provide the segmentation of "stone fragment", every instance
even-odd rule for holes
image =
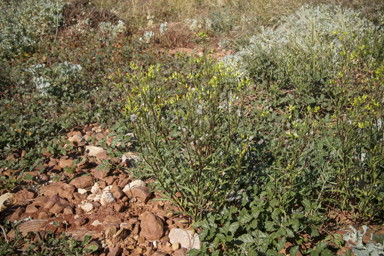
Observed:
[[[139,218],[140,222],[141,220],[140,227],[141,229],[140,236],[145,237],[146,239],[151,241],[160,239],[163,236],[164,232],[164,225],[162,220],[158,217],[149,212],[144,212],[146,213],[141,214]]]
[[[82,188],[79,188],[78,191],[79,194],[83,195],[87,193],[87,190]]]
[[[43,195],[50,197],[57,194],[62,197],[66,198],[70,200],[73,198],[73,195],[75,191],[75,187],[72,185],[66,184],[62,182],[57,182],[55,183],[41,188],[40,191]]]
[[[67,205],[66,204],[56,203],[49,211],[50,213],[57,214],[62,212]]]
[[[74,135],[68,139],[71,143],[71,145],[77,147],[81,147],[85,146],[86,142],[85,138],[82,135],[76,134]]]
[[[36,220],[30,220],[22,223],[17,227],[21,233],[22,235],[26,235],[29,232],[35,232],[39,231],[42,226],[47,223],[48,220],[44,219],[40,219]],[[8,238],[14,238],[15,236],[15,230],[13,229],[7,234]]]
[[[73,159],[69,159],[68,156],[65,156],[61,157],[61,158],[58,164],[60,167],[64,169],[65,167],[69,167],[68,168],[75,166],[73,164]]]
[[[114,248],[110,250],[110,251],[107,256],[120,256],[123,250],[118,246]]]
[[[20,220],[21,215],[25,212],[25,211],[24,207],[18,207],[16,210],[11,216],[9,220],[12,222],[14,222],[16,220]]]
[[[133,196],[138,198],[141,202],[146,203],[148,201],[152,194],[150,191],[151,190],[147,187],[135,187],[130,190]]]
[[[38,218],[39,219],[48,219],[49,218],[49,214],[47,212],[43,211],[39,213]]]
[[[91,189],[91,193],[94,194],[96,194],[101,191],[101,189],[99,183],[95,183],[92,187]]]
[[[74,186],[79,189],[80,188],[84,188],[91,187],[93,184],[93,177],[89,175],[85,176],[78,177],[73,179],[69,184]]]
[[[146,187],[146,183],[144,181],[140,180],[136,180],[132,182],[124,187],[123,192],[128,193],[132,188],[137,187]]]
[[[95,156],[100,153],[105,151],[107,150],[102,149],[104,148],[93,146],[86,146],[85,149],[85,153],[86,151],[87,155],[91,156]]]
[[[172,250],[178,250],[180,247],[180,243],[176,242],[177,243],[173,243],[172,246]]]
[[[172,244],[176,243],[180,243],[180,246],[184,248],[191,249],[195,249],[200,250],[200,241],[198,236],[197,233],[192,234],[192,231],[188,230],[185,230],[177,228],[172,228],[168,236]]]
[[[182,249],[177,249],[179,250],[174,251],[173,256],[187,256],[186,249],[180,248]]]
[[[117,243],[122,241],[127,237],[129,236],[129,231],[126,229],[120,229],[114,236],[113,234],[112,242],[116,244]]]
[[[80,194],[79,192],[75,192],[73,195],[74,199],[77,201],[82,201],[86,199],[87,198],[87,194],[86,193],[84,194]]]
[[[119,225],[114,223],[104,223],[103,226],[105,230],[105,234],[108,239],[110,239],[116,234],[119,227]]]
[[[6,193],[0,196],[0,211],[1,211],[7,208],[7,206],[9,206],[15,204],[17,201],[15,195],[16,194],[10,193]]]
[[[105,206],[114,202],[115,202],[115,198],[114,198],[112,193],[109,191],[104,191],[102,195],[101,196],[100,203],[104,206]]]
[[[15,195],[17,201],[20,202],[26,201],[31,199],[35,198],[35,193],[27,190],[27,189],[24,188],[23,190],[17,192]]]
[[[117,212],[121,212],[123,208],[124,207],[120,204],[116,203],[112,206],[114,206],[114,210]]]
[[[103,151],[101,152],[96,154],[95,157],[96,157],[101,160],[104,160],[109,158],[109,156],[107,152],[108,151]]]
[[[36,205],[30,204],[32,205],[28,205],[26,208],[26,211],[25,212],[30,214],[33,213],[37,212],[39,210],[34,206]]]
[[[93,204],[89,203],[84,203],[86,204],[80,205],[78,206],[87,213],[93,210],[94,207]]]
[[[53,207],[56,203],[59,203],[68,205],[69,203],[69,202],[58,195],[54,195],[44,204],[44,208],[47,209],[49,209]]]
[[[109,173],[109,168],[103,167],[105,168],[99,169],[99,167],[97,167],[93,169],[93,176],[97,179],[103,179],[107,177]]]
[[[103,189],[107,186],[106,182],[102,180],[100,180],[99,183],[100,188]]]
[[[96,226],[102,225],[102,224],[99,220],[95,220],[91,225]]]
[[[83,217],[79,217],[81,218],[77,218],[74,222],[74,224],[78,227],[85,225],[87,223],[87,219]]]
[[[64,211],[64,215],[69,215],[73,214],[73,211],[72,207],[68,206],[66,208],[65,206],[63,213]]]
[[[108,176],[110,177],[106,177],[104,180],[108,185],[112,185],[116,178],[112,176]]]

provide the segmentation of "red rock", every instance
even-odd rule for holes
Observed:
[[[15,212],[11,215],[10,220],[12,222],[14,222],[16,220],[20,220],[21,215],[25,212],[25,211],[24,207],[18,207]]]
[[[84,176],[78,177],[72,180],[69,184],[75,186],[77,188],[85,188],[93,186],[93,177],[88,175],[86,176]]]
[[[107,186],[107,183],[105,181],[101,180],[100,179],[99,184],[100,188],[103,189]]]
[[[26,208],[26,211],[24,212],[29,213],[34,213],[38,211],[39,210],[35,207],[36,206],[32,204],[30,206],[29,204]]]
[[[146,203],[148,201],[152,194],[150,191],[151,190],[147,187],[135,187],[131,189],[131,191],[132,195],[138,198],[141,202]]]
[[[68,206],[65,204],[60,203],[56,203],[52,208],[50,208],[49,212],[55,214],[57,214],[63,212],[64,208]]]
[[[39,206],[43,206],[49,201],[49,197],[41,196],[40,196],[36,198],[35,199],[33,203],[35,205]]]
[[[130,232],[126,229],[122,229],[120,230],[114,235],[113,236],[112,242],[116,244],[117,243],[122,241],[127,237],[128,237]]]
[[[108,151],[103,151],[97,154],[96,155],[97,158],[101,160],[108,159],[110,158],[107,152]]]
[[[18,191],[15,195],[15,196],[18,202],[20,202],[28,200],[35,198],[35,193],[33,192],[31,192],[25,189],[24,189],[20,191]]]
[[[115,177],[111,176],[107,177],[103,180],[109,185],[112,185],[115,180]],[[112,192],[113,194],[113,191]]]
[[[107,256],[120,256],[122,252],[122,247],[121,249],[118,245],[116,248],[110,250],[110,251]]]
[[[115,203],[114,206],[113,205],[115,211],[117,212],[121,212],[123,208],[123,206],[117,203]]]
[[[179,249],[175,251],[174,250],[173,256],[186,256],[187,254],[185,249]]]
[[[44,208],[49,209],[55,205],[56,203],[60,203],[64,205],[68,205],[69,203],[68,201],[62,198],[58,195],[54,195],[44,204]]]
[[[58,164],[60,167],[64,169],[66,167],[73,167],[74,165],[73,166],[73,161],[72,159],[68,159],[68,156],[63,156],[60,160]]]
[[[73,214],[73,210],[72,207],[68,206],[64,208],[64,213],[65,215],[69,215]]]
[[[87,194],[81,194],[77,192],[76,191],[73,195],[75,200],[78,201],[82,201],[86,199],[87,198]]]
[[[87,223],[87,219],[83,217],[81,217],[77,218],[74,222],[74,224],[78,227],[85,225]]]
[[[49,214],[43,211],[39,213],[38,218],[39,219],[48,219],[49,218]]]
[[[75,191],[75,187],[72,185],[66,184],[62,182],[58,182],[41,188],[40,191],[43,195],[50,197],[51,197],[58,194],[60,196],[69,199],[67,200],[71,200],[73,198],[73,194]]]
[[[77,207],[75,211],[76,213],[76,215],[80,215],[84,213],[84,210],[78,207]]]
[[[140,214],[139,220],[141,221],[140,226],[141,229],[140,236],[144,237],[148,240],[152,241],[154,240],[158,240],[163,236],[164,232],[164,225],[162,220],[158,217],[149,212],[146,212],[141,215]]]
[[[103,179],[107,177],[109,172],[109,169],[108,169],[104,167],[103,169],[99,170],[99,167],[95,167],[97,168],[93,169],[93,176],[97,179]]]

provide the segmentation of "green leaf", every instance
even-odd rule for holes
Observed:
[[[299,251],[299,246],[295,246],[291,248],[289,252],[291,256],[297,256],[297,255]]]
[[[234,234],[237,230],[239,226],[239,223],[237,222],[235,222],[230,225],[229,230],[231,233],[232,234]]]
[[[253,243],[254,241],[254,240],[251,234],[244,234],[242,235],[238,238],[238,239],[243,242],[246,243]]]
[[[286,239],[287,238],[283,237],[278,241],[277,246],[277,251],[279,251],[283,250],[286,244]]]
[[[265,224],[265,226],[266,230],[271,232],[276,230],[275,226],[274,228],[274,223],[270,221],[266,221]]]

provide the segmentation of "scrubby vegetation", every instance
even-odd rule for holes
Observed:
[[[384,211],[384,61],[384,15],[381,1],[362,2],[358,5],[341,1],[336,5],[321,1],[219,1],[214,3],[197,1],[90,1],[76,1],[77,11],[60,1],[9,0],[0,3],[0,108],[0,184],[2,193],[17,191],[24,187],[37,192],[44,181],[28,172],[44,173],[43,165],[46,151],[55,156],[73,155],[78,163],[82,161],[77,148],[71,145],[64,134],[97,123],[115,139],[109,144],[100,139],[97,144],[107,149],[111,157],[121,157],[129,148],[141,154],[142,163],[124,170],[140,178],[154,177],[155,190],[160,192],[178,208],[177,214],[188,220],[202,242],[201,250],[191,249],[188,255],[331,255],[339,252],[349,255],[384,255],[382,230]],[[27,239],[10,242],[2,229],[0,254],[14,253]],[[167,48],[182,47],[202,48],[200,55],[168,54]],[[67,181],[76,175],[70,167],[49,179]],[[213,58],[217,47],[236,52],[219,61]],[[76,243],[63,236],[62,243],[80,254],[86,252]],[[372,241],[364,245],[361,238],[369,227]],[[111,168],[122,168],[106,160],[99,166]],[[75,25],[68,18],[63,13],[77,18]],[[354,231],[342,237],[341,229]],[[29,246],[28,253],[43,245]],[[346,248],[351,239],[358,243]],[[91,13],[96,14],[100,19],[92,19]],[[11,223],[5,222],[4,227],[9,228]]]

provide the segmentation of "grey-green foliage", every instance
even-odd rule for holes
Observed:
[[[353,226],[350,226],[351,232],[349,232],[343,236],[343,238],[353,249],[354,254],[357,256],[377,256],[384,255],[384,236],[382,235],[375,235],[371,234],[371,236],[370,240],[367,244],[366,247],[363,243],[363,238],[366,233],[368,229],[368,227],[364,225],[363,228],[364,232],[357,231]],[[375,245],[372,241],[372,237],[373,239],[374,237],[377,242]],[[354,246],[348,242],[351,241],[357,244]]]
[[[23,0],[19,1],[11,0],[9,1],[0,1],[0,57],[11,57],[20,54],[21,52],[31,50],[36,43],[39,37],[50,32],[59,25],[62,19],[62,10],[65,4],[60,0]]]
[[[66,90],[68,85],[71,81],[77,80],[81,79],[80,72],[82,69],[81,65],[64,62],[64,63],[55,64],[52,68],[46,68],[44,64],[39,64],[31,66],[28,70],[33,76],[32,81],[35,88],[40,91],[41,95],[45,96],[48,92],[52,92],[55,88],[54,87],[59,85],[63,85],[65,87],[64,90]]]
[[[228,64],[254,76],[264,67],[257,67],[253,64],[261,60],[268,62],[272,60],[275,63],[287,62],[292,58],[292,54],[308,54],[313,57],[318,57],[323,60],[326,59],[337,66],[342,43],[341,41],[347,39],[359,40],[368,32],[372,31],[376,28],[374,24],[365,18],[358,12],[351,9],[342,9],[341,7],[332,5],[319,5],[315,7],[306,4],[293,14],[287,17],[283,17],[278,23],[277,29],[269,28],[262,28],[260,33],[250,38],[249,46],[244,48],[233,56],[228,56],[223,61]],[[272,65],[273,63],[267,63]]]

